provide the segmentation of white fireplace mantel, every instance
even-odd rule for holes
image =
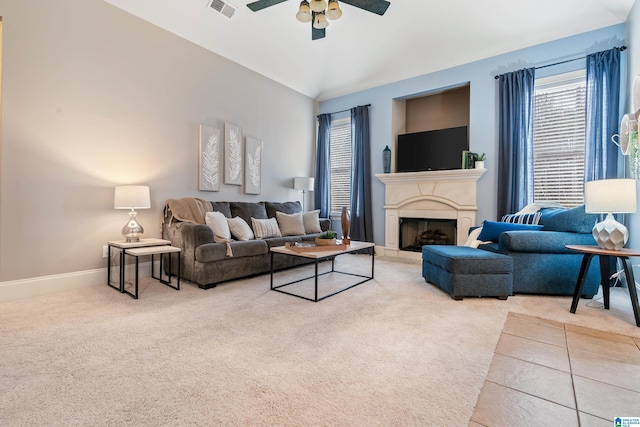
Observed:
[[[418,172],[375,174],[377,178],[385,184],[385,255],[409,258],[419,258],[421,254],[399,250],[399,226],[400,218],[414,218],[453,219],[457,220],[457,231],[456,244],[461,245],[466,241],[470,227],[475,225],[477,206],[477,182],[485,173],[487,169],[461,169]]]

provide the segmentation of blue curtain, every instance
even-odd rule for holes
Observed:
[[[330,138],[331,114],[322,114],[318,116],[318,130],[315,179],[314,200],[315,209],[320,209],[320,218],[329,218],[330,210]]]
[[[514,213],[533,201],[533,108],[535,73],[535,69],[531,68],[504,74],[499,77],[499,133],[498,168],[498,197],[497,208],[498,220],[506,213]]]
[[[585,181],[613,178],[617,178],[617,148],[611,141],[611,136],[617,132],[619,123],[620,79],[620,48],[614,48],[609,50],[588,55],[586,59],[586,106],[585,139]]]
[[[351,215],[350,236],[352,240],[360,241],[373,242],[373,229],[371,207],[371,179],[369,113],[368,106],[359,106],[351,109],[352,143],[353,150],[351,180]]]

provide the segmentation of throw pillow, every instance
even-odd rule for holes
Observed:
[[[243,241],[250,240],[254,239],[254,233],[246,222],[242,218],[238,217],[232,218],[227,218],[228,225],[231,233],[236,240]]]
[[[507,214],[502,217],[502,222],[520,224],[531,224],[535,225],[538,224],[541,216],[541,212],[537,212],[529,214]]]
[[[519,224],[515,224],[503,222],[484,221],[482,228],[482,231],[478,237],[478,240],[485,242],[487,241],[498,242],[499,235],[503,232],[508,231],[537,231],[542,229],[542,225]]]
[[[278,225],[276,218],[262,219],[251,218],[252,224],[256,239],[262,239],[276,237],[282,237]]]
[[[541,210],[541,217],[539,223],[543,225],[545,230],[550,231],[562,231],[578,233],[591,233],[592,229],[596,223],[597,215],[591,214],[586,214],[584,204],[576,207],[567,209],[557,209],[551,208]]]
[[[312,234],[321,233],[322,231],[319,220],[319,210],[316,210],[303,213],[303,222],[306,235],[307,234]]]
[[[223,213],[215,211],[213,212],[207,212],[205,217],[205,221],[208,226],[212,228],[214,235],[214,241],[218,243],[227,241],[231,239],[231,235],[229,226],[226,218]]]
[[[282,236],[294,236],[305,235],[305,229],[303,221],[303,217],[301,212],[291,214],[287,214],[282,212],[276,211],[276,218],[279,229]]]

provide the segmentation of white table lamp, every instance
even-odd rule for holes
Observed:
[[[123,228],[121,233],[127,242],[138,242],[144,231],[141,225],[137,222],[135,209],[146,209],[150,208],[150,192],[148,186],[126,185],[115,187],[114,204],[114,209],[130,209],[130,218]]]
[[[305,193],[309,191],[314,191],[314,177],[294,177],[294,183],[293,187],[295,190],[299,190],[303,192],[303,197],[302,206],[304,212],[304,201]]]
[[[628,230],[624,225],[615,220],[612,213],[633,213],[637,211],[636,188],[636,179],[605,179],[585,183],[585,213],[607,214],[605,219],[594,226],[592,233],[597,244],[601,249],[618,250],[624,247],[628,239]]]

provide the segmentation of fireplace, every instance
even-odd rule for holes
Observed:
[[[465,243],[471,226],[476,225],[477,197],[477,182],[485,173],[486,169],[462,169],[454,170],[377,174],[376,177],[385,184],[385,247],[377,247],[376,253],[391,256],[420,259],[421,253],[403,249],[403,247],[413,245],[417,237],[428,240],[433,237],[436,228],[442,232],[445,223],[454,228],[453,234],[447,236],[446,244],[461,245]],[[437,227],[432,225],[411,236],[401,233],[401,220],[405,223],[428,218],[432,224],[438,220]],[[432,227],[432,234],[421,235]],[[419,230],[421,225],[413,226]]]
[[[456,237],[456,220],[446,219],[410,218],[400,218],[399,231],[400,229],[399,240],[399,250],[406,251],[421,252],[423,245],[455,245],[457,240]]]

